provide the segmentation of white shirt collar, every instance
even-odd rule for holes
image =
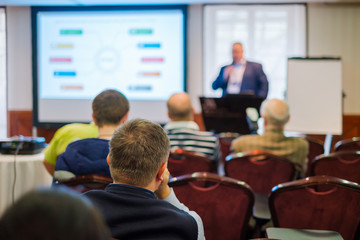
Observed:
[[[165,125],[164,128],[166,130],[181,129],[186,128],[188,129],[199,130],[199,127],[196,122],[192,121],[173,121],[175,122],[170,122]]]

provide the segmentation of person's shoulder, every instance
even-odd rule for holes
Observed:
[[[109,144],[109,140],[102,139],[96,138],[86,138],[84,139],[77,139],[70,143],[69,144],[66,149],[66,151],[73,150],[80,150],[82,149],[87,151],[85,152],[91,152],[95,151],[97,152],[101,150],[102,149],[108,149]]]
[[[262,137],[263,136],[257,135],[242,135],[232,141],[231,146],[231,147],[234,151],[239,152],[245,150],[242,148],[250,143],[252,143],[258,141],[258,139]]]
[[[155,199],[157,200],[152,200],[157,202],[157,208],[165,213],[170,217],[173,218],[177,217],[181,219],[193,219],[195,224],[195,219],[187,212],[178,208],[170,203],[163,200]]]
[[[251,134],[247,135],[242,135],[233,140],[233,142],[242,142],[258,138],[262,137],[261,136],[256,134],[250,135]]]
[[[198,134],[201,136],[205,136],[207,137],[216,139],[217,138],[215,134],[213,132],[207,131],[198,130],[197,133]]]
[[[102,190],[91,190],[89,191],[88,191],[84,193],[82,193],[82,195],[88,198],[91,198],[93,196],[100,196],[109,194],[106,192],[108,191]]]
[[[111,183],[104,188],[106,189],[94,189],[81,194],[91,201],[91,202],[96,203],[103,203],[109,201],[110,198],[112,202],[115,196],[115,198],[119,195],[110,192],[109,189],[113,185],[115,184]]]
[[[88,132],[86,131],[94,132],[96,131],[97,133],[97,127],[95,124],[91,123],[88,124],[84,123],[69,123],[71,124],[67,124],[58,129],[56,132],[57,135],[65,135],[69,133],[80,132]]]
[[[299,143],[299,145],[300,143],[303,148],[309,148],[309,143],[305,138],[301,137],[298,138]]]
[[[288,137],[288,141],[289,140],[295,143],[300,147],[305,149],[306,147],[306,150],[309,146],[309,142],[303,137]]]
[[[230,64],[226,64],[228,65],[223,65],[220,70],[221,70],[221,71],[225,69],[227,67],[232,65]]]
[[[72,123],[68,124],[62,127],[65,129],[68,130],[70,129],[71,130],[82,130],[97,129],[97,126],[93,123]]]
[[[307,145],[308,145],[308,140],[307,142],[306,138],[299,136],[289,136],[291,137],[287,137],[287,139],[292,139],[290,140],[295,141],[302,144]]]
[[[254,67],[262,67],[262,64],[257,62],[250,61],[246,61],[246,65],[248,65]]]
[[[74,143],[78,142],[79,143],[97,144],[108,144],[109,142],[110,141],[106,139],[94,138],[83,138],[85,139],[81,139],[74,141]]]

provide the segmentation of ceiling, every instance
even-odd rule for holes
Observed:
[[[0,0],[0,6],[82,6],[105,5],[121,5],[154,4],[210,4],[243,3],[293,3],[316,2],[339,3],[360,3],[360,0],[224,0],[162,0]]]

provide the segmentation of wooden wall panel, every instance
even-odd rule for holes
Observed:
[[[343,126],[343,139],[347,139],[349,138],[356,137],[360,136],[360,116],[358,115],[345,115],[343,121],[344,119]]]
[[[8,111],[8,136],[22,135],[27,136],[32,136],[32,111]],[[360,115],[345,115],[343,119],[343,136],[333,136],[333,144],[338,141],[341,140],[360,136]],[[45,138],[48,143],[52,138],[57,128],[38,128],[37,131],[38,136],[46,137]],[[194,115],[195,122],[197,122],[201,130],[204,130],[205,128],[203,120],[201,113]],[[325,135],[308,135],[310,136],[319,139],[323,141],[325,140]]]
[[[202,115],[200,112],[199,114],[195,114],[194,117],[194,121],[198,124],[201,131],[205,131],[205,127]]]
[[[32,136],[32,127],[33,123],[32,118],[32,111],[8,111],[8,137],[19,135],[28,136]],[[47,143],[50,142],[53,136],[57,129],[58,128],[37,128],[37,136],[41,137],[45,137]]]
[[[32,136],[32,111],[8,111],[8,136],[22,135],[25,136]]]

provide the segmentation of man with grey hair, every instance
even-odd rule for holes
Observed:
[[[295,164],[295,167],[297,172],[297,176],[303,176],[306,171],[307,161],[307,157],[309,149],[308,143],[304,138],[296,137],[286,137],[284,134],[284,128],[290,117],[288,104],[285,101],[277,99],[271,99],[263,102],[260,109],[261,115],[264,120],[264,125],[265,131],[263,135],[250,135],[242,136],[234,140],[233,141],[231,147],[232,151],[237,152],[247,152],[255,150],[261,150],[285,157]]]
[[[169,175],[167,168],[167,161],[170,149],[169,140],[161,126],[146,120],[136,119],[126,123],[116,130],[110,141],[110,152],[107,160],[114,183],[107,186],[105,190],[98,190],[90,191],[85,194],[101,211],[110,229],[113,238],[122,239],[204,239],[203,225],[200,217],[195,213],[179,202],[172,190],[168,185]]]

